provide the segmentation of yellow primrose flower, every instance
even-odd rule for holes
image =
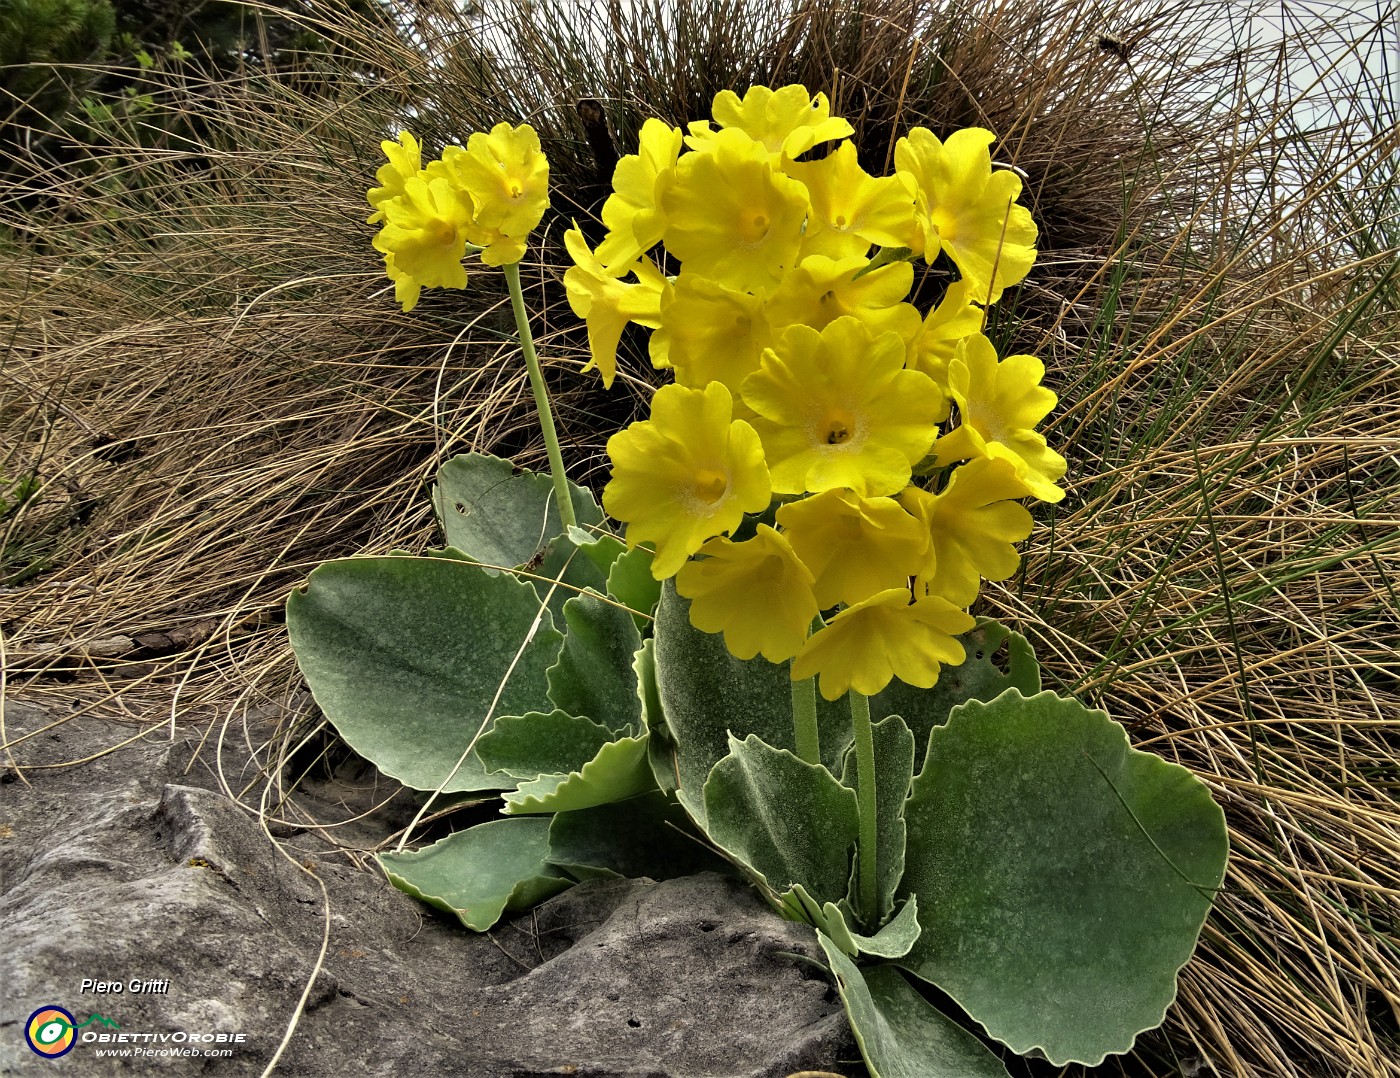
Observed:
[[[917,239],[912,197],[902,181],[896,176],[877,178],[871,176],[859,166],[855,145],[845,141],[821,161],[785,164],[784,171],[805,185],[809,193],[811,210],[804,239],[804,253],[821,254],[837,259],[867,254],[872,244],[893,247],[912,247]]]
[[[915,687],[930,688],[936,683],[941,664],[959,665],[967,658],[962,644],[953,637],[974,627],[975,619],[935,595],[911,603],[908,588],[888,589],[842,611],[806,642],[792,663],[791,676],[794,681],[818,675],[821,694],[826,700],[835,700],[851,689],[871,697],[885,688],[893,676]]]
[[[804,324],[820,331],[839,316],[857,317],[875,334],[893,330],[906,342],[913,338],[920,326],[920,316],[913,305],[903,302],[912,284],[914,268],[907,262],[899,262],[878,268],[857,278],[856,274],[870,264],[866,258],[857,256],[839,260],[820,255],[805,256],[796,268],[785,274],[766,304],[765,311],[768,322],[776,330],[789,325]]]
[[[942,248],[947,252],[972,290],[970,296],[980,303],[996,302],[1005,288],[1022,280],[1035,262],[1037,229],[1028,209],[1015,203],[1023,188],[1019,176],[1008,170],[992,171],[989,147],[996,137],[984,128],[961,129],[942,141],[920,126],[898,141],[894,155],[897,171],[914,193],[916,218],[922,231],[922,243],[915,247],[931,263]]]
[[[713,380],[725,384],[738,401],[740,386],[746,376],[758,369],[761,351],[771,343],[772,335],[763,311],[763,299],[744,292],[739,292],[689,272],[682,272],[663,301],[659,329],[651,338],[651,355],[654,365],[674,367],[677,383],[700,389]]]
[[[929,539],[926,527],[891,497],[864,498],[849,489],[834,489],[779,507],[776,517],[795,553],[816,577],[814,588],[817,602],[822,609],[861,602],[879,591],[907,587],[908,578],[920,570]]]
[[[596,249],[599,260],[609,267],[630,264],[660,241],[665,229],[665,219],[660,207],[660,195],[672,180],[682,142],[682,132],[655,118],[647,118],[641,128],[638,154],[623,156],[615,168],[613,178],[614,193],[604,202],[602,219],[609,232]]]
[[[373,241],[374,248],[386,256],[386,271],[396,284],[396,296],[406,311],[413,310],[422,287],[465,288],[468,274],[462,264],[472,226],[473,206],[468,196],[445,177],[420,174],[404,180],[404,194],[380,204],[385,221]]]
[[[761,144],[771,155],[794,159],[820,143],[850,136],[855,131],[847,120],[830,116],[829,102],[825,94],[810,95],[804,86],[793,84],[775,90],[762,86],[751,86],[741,100],[732,90],[723,90],[713,99],[712,116],[721,129],[738,129]],[[704,120],[688,125],[691,137],[687,141],[694,149],[706,150],[716,134]]]
[[[984,317],[983,309],[973,302],[966,279],[952,283],[938,305],[923,321],[910,346],[908,366],[929,375],[946,395],[948,394],[948,365],[960,341],[981,331]],[[943,413],[938,417],[940,422],[947,418],[946,404]]]
[[[743,132],[733,129],[718,131],[710,141],[708,152],[687,154],[678,162],[674,182],[663,192],[662,203],[667,221],[663,238],[667,251],[684,263],[687,270],[743,292],[770,288],[796,259],[808,203],[805,188],[773,167],[762,147]]]
[[[1032,530],[1032,515],[1014,500],[1029,493],[1007,460],[976,458],[954,469],[946,488],[936,495],[912,486],[899,495],[899,502],[920,520],[931,541],[927,557],[916,581],[915,593],[941,596],[960,609],[970,606],[977,596],[981,579],[1000,581],[1013,576],[1019,565],[1019,556],[1013,544],[1024,540]]]
[[[834,320],[820,332],[802,325],[788,328],[777,349],[765,350],[759,371],[749,376],[742,385],[743,400],[757,413],[753,423],[763,441],[776,493],[794,494],[846,486],[869,498],[894,494],[909,482],[913,463],[924,457],[937,432],[931,417],[939,406],[938,389],[925,374],[903,369],[907,350],[897,334],[891,332],[876,336],[856,318],[846,317]]]
[[[998,362],[993,344],[980,333],[961,342],[949,366],[949,388],[960,415],[960,426],[942,437],[933,446],[939,465],[980,457],[1007,460],[1031,495],[1045,502],[1059,502],[1064,496],[1064,490],[1054,485],[1067,471],[1066,460],[1048,447],[1045,438],[1033,429],[1057,404],[1057,395],[1039,384],[1044,375],[1044,363],[1031,355],[1015,355]]]
[[[422,172],[421,147],[417,140],[407,131],[400,131],[398,142],[386,141],[381,142],[381,147],[389,162],[377,169],[376,178],[380,186],[368,190],[366,199],[375,211],[367,219],[367,223],[378,223],[385,218],[383,203],[404,195],[404,182]]]
[[[661,295],[666,285],[664,277],[649,259],[642,259],[613,273],[608,271],[589,248],[581,230],[576,225],[564,235],[566,249],[576,264],[565,272],[564,281],[568,301],[575,314],[586,320],[591,358],[582,370],[598,368],[605,389],[610,388],[616,374],[616,352],[624,327],[631,322],[654,328],[660,324]],[[630,272],[636,275],[639,283],[629,284],[616,278]]]
[[[772,498],[769,476],[759,438],[747,423],[732,419],[732,398],[726,386],[716,382],[701,390],[675,385],[662,386],[653,397],[651,419],[633,423],[610,438],[606,447],[614,468],[603,493],[603,507],[614,518],[627,524],[626,539],[629,549],[645,541],[656,544],[652,570],[655,579],[668,579],[710,538],[737,528],[746,513],[766,510]]]
[[[510,124],[502,122],[494,126],[490,133],[476,132],[469,137],[467,148],[448,147],[443,156],[444,163],[471,196],[476,208],[477,223],[483,230],[493,230],[503,236],[522,242],[538,224],[549,203],[548,189],[549,167],[536,132],[527,124],[514,129]]]
[[[699,549],[700,559],[687,562],[676,576],[677,593],[691,599],[690,622],[703,632],[723,633],[727,650],[739,659],[748,660],[760,653],[770,662],[779,663],[791,659],[805,642],[818,606],[812,592],[813,574],[796,556],[786,538],[767,525],[759,524],[755,537],[737,544],[726,538],[712,538]]]

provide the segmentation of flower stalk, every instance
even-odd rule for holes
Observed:
[[[521,347],[524,357],[544,439],[561,522],[566,529],[576,526],[577,522],[569,490],[562,456],[539,360],[535,349],[523,296],[518,261],[503,266],[508,284]]]
[[[858,840],[859,892],[861,911],[866,920],[873,925],[878,917],[877,840],[877,801],[873,734],[868,697],[853,689],[848,693],[854,736],[854,745],[856,752],[859,825]]]
[[[816,684],[814,677],[809,677],[791,681],[791,696],[795,746],[797,756],[805,762],[817,765],[821,764],[819,731],[817,719]]]

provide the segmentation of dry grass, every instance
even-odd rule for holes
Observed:
[[[523,372],[503,338],[509,323],[501,282],[481,272],[468,293],[430,294],[411,316],[397,312],[373,263],[361,199],[382,137],[424,102],[412,125],[430,148],[501,119],[529,120],[542,132],[556,172],[556,211],[526,285],[556,389],[574,477],[600,478],[602,442],[645,396],[653,376],[634,341],[612,398],[575,375],[583,343],[558,289],[563,222],[594,210],[603,190],[573,102],[598,97],[625,148],[645,114],[678,121],[700,117],[719,88],[796,81],[827,91],[858,127],[868,166],[883,168],[892,138],[909,125],[987,124],[1000,134],[998,157],[1023,169],[1045,242],[1041,263],[992,326],[1003,345],[1043,356],[1062,400],[1051,439],[1072,461],[1070,498],[1042,514],[1018,579],[988,590],[982,609],[1033,637],[1049,678],[1107,707],[1142,745],[1193,768],[1226,808],[1234,848],[1230,872],[1167,1025],[1103,1073],[1192,1074],[1203,1059],[1229,1075],[1400,1076],[1400,763],[1400,332],[1393,97],[1362,80],[1302,87],[1331,113],[1300,110],[1286,72],[1313,42],[1296,26],[1278,47],[1252,49],[1206,40],[1220,8],[1008,4],[977,12],[898,0],[802,9],[791,21],[760,0],[599,5],[564,21],[547,0],[512,25],[513,54],[492,57],[448,15],[421,15],[418,44],[345,24],[341,46],[379,74],[275,79],[255,70],[215,86],[187,75],[151,85],[166,134],[120,126],[86,133],[88,164],[44,166],[0,205],[14,255],[0,280],[6,362],[0,373],[0,476],[38,476],[41,494],[3,519],[5,690],[212,723],[213,741],[262,704],[291,706],[283,737],[269,744],[252,724],[243,735],[269,768],[315,726],[278,620],[286,591],[326,557],[433,544],[436,533],[422,485],[446,455],[478,448],[541,464]],[[256,776],[230,776],[231,789],[257,803]]]

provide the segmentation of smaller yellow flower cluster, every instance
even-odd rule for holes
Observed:
[[[1032,519],[1018,499],[1058,500],[1065,463],[1035,430],[1057,401],[1040,383],[1044,367],[1030,355],[1000,359],[982,331],[983,307],[1025,276],[1034,261],[1035,225],[1017,199],[1020,178],[991,168],[989,131],[961,130],[944,141],[919,128],[896,145],[896,175],[877,179],[860,168],[847,121],[830,115],[826,96],[790,86],[717,95],[711,122],[692,123],[687,133],[647,119],[637,153],[620,161],[602,216],[609,232],[592,252],[577,227],[565,239],[575,263],[564,277],[570,303],[588,324],[593,366],[611,383],[619,337],[629,321],[650,328],[652,362],[673,369],[676,383],[656,391],[650,418],[630,425],[607,443],[613,469],[603,507],[626,525],[628,544],[654,544],[653,574],[675,580],[697,629],[722,634],[734,656],[792,662],[794,679],[818,676],[823,696],[879,692],[894,676],[921,688],[934,685],[940,667],[966,658],[954,636],[968,630],[980,579],[1005,580],[1020,564],[1013,544],[1028,536]],[[908,248],[929,261],[946,251],[962,275],[927,317],[906,300],[914,275],[908,260],[871,259],[875,247]],[[947,475],[936,492],[913,483],[915,467],[930,461]],[[649,254],[659,243],[682,270],[669,279]],[[843,140],[823,157],[811,152],[832,140]],[[812,635],[814,617],[838,610]],[[959,424],[940,433],[956,406]]]
[[[388,162],[377,171],[378,187],[368,190],[367,199],[374,210],[367,223],[383,223],[373,245],[384,255],[386,270],[405,312],[415,308],[423,287],[465,288],[468,276],[462,261],[469,250],[480,250],[483,263],[497,267],[517,262],[524,256],[528,234],[537,226],[548,204],[548,164],[535,131],[528,124],[515,128],[501,122],[488,133],[476,132],[469,137],[467,147],[448,146],[440,158],[423,167],[420,143],[408,132],[400,132],[399,141],[381,143]]]

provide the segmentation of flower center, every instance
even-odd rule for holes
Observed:
[[[830,412],[824,417],[818,431],[820,442],[830,446],[839,446],[850,442],[856,435],[856,423],[853,416],[844,411]]]
[[[708,506],[713,506],[727,494],[729,487],[729,477],[727,473],[714,469],[702,469],[696,474],[692,488],[694,498]]]
[[[844,213],[836,216],[834,223],[835,229],[843,230],[848,227],[848,220]]]
[[[450,222],[442,219],[432,219],[424,228],[425,235],[433,245],[446,247],[452,245],[456,239],[456,230]]]

